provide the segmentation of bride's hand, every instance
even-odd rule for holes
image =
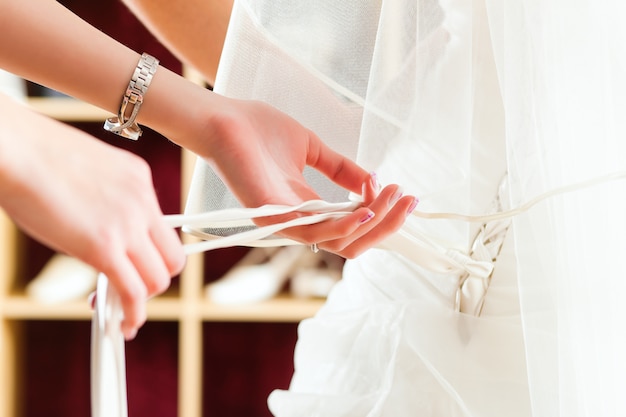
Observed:
[[[256,207],[267,204],[295,205],[308,200],[320,199],[319,195],[304,181],[303,170],[307,165],[319,171],[339,186],[362,196],[363,205],[345,218],[326,221],[315,225],[296,227],[283,231],[281,235],[308,244],[317,244],[319,248],[350,258],[355,257],[397,230],[403,224],[408,212],[412,211],[417,200],[411,196],[402,196],[399,186],[390,185],[381,190],[375,177],[347,158],[334,151],[325,144],[312,132],[287,115],[266,104],[260,102],[226,99],[218,112],[214,113],[207,124],[205,133],[209,138],[209,153],[199,154],[206,159],[242,204],[247,207]],[[292,215],[258,220],[259,225],[288,220]]]

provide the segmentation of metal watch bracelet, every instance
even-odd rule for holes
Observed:
[[[131,79],[123,97],[117,117],[113,117],[106,120],[103,126],[105,130],[129,139],[136,140],[141,136],[142,130],[135,121],[146,93],[159,64],[159,60],[147,53],[143,53],[135,69]],[[126,115],[130,109],[129,106],[133,106],[128,117]]]

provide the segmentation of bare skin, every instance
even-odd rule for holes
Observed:
[[[416,200],[411,196],[399,197],[397,185],[389,185],[379,194],[368,173],[352,161],[333,151],[313,133],[285,114],[263,103],[230,99],[211,92],[162,67],[157,72],[144,99],[138,121],[159,132],[174,142],[194,152],[212,164],[237,198],[248,208],[268,204],[296,204],[319,197],[305,182],[302,172],[306,165],[312,166],[341,186],[364,197],[363,206],[342,219],[284,231],[283,235],[305,243],[318,243],[319,247],[346,257],[355,257],[398,229]],[[138,180],[148,195],[139,193],[144,202],[118,212],[111,209],[108,216],[90,214],[85,202],[84,210],[61,210],[63,202],[51,202],[55,197],[35,182],[9,187],[10,191],[0,203],[3,207],[21,199],[21,207],[39,208],[29,214],[20,214],[16,208],[8,210],[24,228],[50,245],[89,260],[98,269],[106,273],[120,294],[125,312],[124,330],[127,337],[132,337],[145,320],[145,300],[166,288],[163,272],[152,272],[150,264],[165,265],[162,269],[172,275],[180,266],[176,248],[173,261],[165,255],[157,242],[166,234],[154,219],[161,214],[152,201],[152,184],[146,181],[148,169],[132,158],[103,150],[98,154],[73,142],[63,150],[72,149],[71,156],[85,158],[84,167],[89,167],[95,158],[110,166],[130,164],[123,172],[137,169],[144,179]],[[0,38],[0,66],[16,74],[116,113],[139,55],[80,19],[54,0],[22,1],[0,0],[0,24],[3,34]],[[88,239],[72,250],[64,239],[46,228],[39,217],[56,204],[60,207],[51,213],[58,223],[84,229],[73,236]],[[31,153],[41,148],[40,165],[63,170],[49,158],[53,150],[47,142],[49,136],[81,137],[51,129],[39,131],[39,140],[32,139]],[[187,61],[201,67],[209,80],[219,58],[220,40],[207,64],[190,55]],[[116,192],[107,188],[103,178],[91,178],[105,197],[113,201]],[[95,223],[100,225],[103,239],[94,243],[88,236]],[[170,46],[181,56],[188,56],[184,49],[175,47],[180,40],[171,37]],[[153,244],[145,247],[135,237],[150,235]],[[89,170],[85,170],[76,181],[90,182]],[[98,251],[105,245],[113,245],[117,254]],[[194,11],[190,8],[181,8],[177,20]],[[109,188],[115,188],[124,176],[110,179]],[[223,33],[225,25],[216,23],[216,33]],[[37,133],[29,130],[25,135],[37,138]],[[201,45],[190,42],[197,54]],[[29,198],[35,201],[33,207],[25,203]],[[214,15],[223,20],[229,13]],[[142,212],[148,220],[138,222]],[[13,130],[13,137],[21,137],[19,131]],[[162,8],[171,3],[158,1]],[[118,234],[106,232],[111,226]],[[152,29],[159,27],[156,17]],[[8,152],[19,152],[13,146]],[[160,36],[168,36],[164,29]]]
[[[194,68],[202,74],[210,86],[214,84],[215,78],[233,4],[233,0],[203,0],[175,1],[171,2],[167,0],[122,0],[126,5],[159,40],[165,46],[182,62]]]
[[[170,285],[170,277],[179,273],[186,261],[178,234],[165,223],[154,191],[150,169],[146,162],[133,154],[108,145],[78,130],[33,112],[5,96],[0,95],[0,172],[0,205],[21,228],[43,243],[58,251],[72,255],[106,274],[123,296],[126,319],[123,328],[125,335],[131,339],[146,318],[145,303],[132,300],[144,300],[165,290]]]

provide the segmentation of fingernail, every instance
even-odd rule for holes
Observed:
[[[125,332],[125,337],[126,341],[130,341],[134,339],[136,337],[137,333],[137,329],[130,329]]]
[[[413,201],[407,210],[407,214],[409,214],[413,212],[419,202],[419,200],[416,196]]]
[[[378,192],[382,188],[378,180],[378,177],[376,173],[375,172],[371,172],[370,175],[370,182],[371,184],[373,189]]]
[[[95,291],[90,293],[87,300],[92,310],[95,309],[96,296],[96,292]]]
[[[376,214],[372,211],[370,211],[364,215],[360,220],[360,223],[363,224],[367,222],[372,219],[375,215]]]
[[[392,196],[389,201],[389,206],[393,206],[402,196],[403,195],[403,191],[402,188],[399,187],[396,191]]]

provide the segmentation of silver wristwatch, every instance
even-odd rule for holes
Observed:
[[[129,139],[136,140],[141,136],[142,130],[135,121],[142,103],[145,94],[158,67],[159,60],[147,53],[143,53],[135,69],[125,93],[120,106],[117,117],[113,117],[106,120],[104,124],[104,129],[111,132]],[[129,105],[133,107],[128,117],[125,116],[129,109]]]

